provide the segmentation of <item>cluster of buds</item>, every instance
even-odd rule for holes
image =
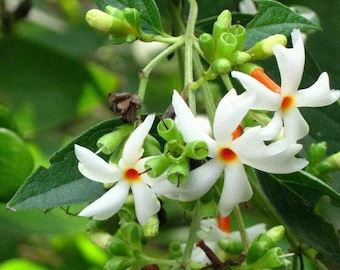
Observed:
[[[153,157],[146,162],[145,167],[150,177],[158,177],[166,171],[168,180],[172,183],[178,186],[186,181],[190,172],[190,160],[204,160],[208,154],[208,147],[205,141],[195,141],[185,144],[183,137],[181,133],[176,126],[175,121],[170,118],[166,118],[159,122],[157,126],[158,133],[166,142],[164,146],[164,153]]]
[[[213,34],[203,33],[199,38],[199,44],[205,58],[211,65],[214,72],[220,75],[226,74],[231,71],[233,66],[241,66],[247,62],[267,59],[273,55],[273,51],[272,49],[275,44],[279,44],[286,45],[287,41],[286,37],[280,34],[274,35],[262,40],[246,51],[243,50],[245,40],[246,30],[243,26],[236,24],[232,25],[232,16],[229,10],[224,10],[218,17],[213,26]]]
[[[141,21],[139,12],[133,8],[126,8],[123,10],[118,9],[111,6],[107,6],[104,12],[100,10],[96,9],[89,10],[86,15],[86,20],[90,26],[104,32],[111,34],[111,40],[114,44],[118,44],[126,42],[133,42],[139,38],[141,34]]]
[[[283,238],[284,234],[284,227],[281,225],[272,228],[266,232],[259,235],[252,243],[247,254],[245,262],[249,269],[275,269],[280,268],[287,267],[292,263],[284,257],[288,256],[284,253],[280,247],[277,247],[277,243]]]

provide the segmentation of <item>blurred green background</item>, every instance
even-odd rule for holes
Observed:
[[[41,166],[48,166],[48,157],[74,137],[98,122],[111,118],[112,114],[108,108],[107,94],[116,91],[135,92],[139,86],[138,72],[163,47],[158,45],[145,47],[142,43],[127,44],[115,46],[110,45],[108,36],[90,28],[84,20],[86,11],[96,6],[93,0],[32,0],[30,9],[26,9],[27,1],[0,0],[1,9],[0,60],[0,252],[0,270],[9,269],[101,269],[108,257],[104,250],[88,240],[86,231],[88,219],[74,217],[64,209],[52,209],[45,212],[35,211],[13,213],[5,209],[6,204],[17,188],[34,168]],[[315,60],[320,69],[329,72],[332,87],[340,88],[340,72],[338,63],[340,59],[340,2],[335,0],[291,1],[281,1],[288,5],[306,5],[317,13],[323,31],[308,36],[306,46],[307,50]],[[151,74],[143,112],[164,112],[170,101],[170,94],[174,88],[180,89],[182,85],[175,58],[159,65]],[[225,7],[237,12],[238,1],[202,1],[198,1],[200,8],[199,19],[218,15]],[[166,7],[167,1],[157,0],[166,30],[170,32],[171,25]],[[18,147],[14,149],[10,147],[12,141]],[[21,5],[20,12],[16,9]]]

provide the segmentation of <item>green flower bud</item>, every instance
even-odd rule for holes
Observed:
[[[255,240],[251,245],[248,251],[246,258],[246,263],[249,264],[255,263],[261,257],[267,252],[270,247],[269,247],[267,242],[261,241],[257,241]]]
[[[287,42],[287,40],[286,36],[280,34],[276,34],[268,37],[258,42],[252,47],[248,50],[246,52],[250,54],[252,57],[252,61],[259,60],[263,60],[267,59],[272,56],[273,56],[273,49],[274,45],[279,44],[285,46],[286,46]]]
[[[242,51],[238,51],[236,52],[236,56],[235,63],[238,65],[242,65],[246,63],[251,60],[251,58],[250,54],[247,53]]]
[[[125,256],[129,257],[132,255],[132,251],[128,244],[117,237],[112,237],[112,238],[108,244],[107,246],[107,250],[111,255],[119,257],[120,256],[124,257]]]
[[[204,56],[208,62],[212,62],[214,60],[215,56],[215,42],[211,34],[203,33],[199,38],[199,45],[204,55]]]
[[[185,147],[187,154],[187,156],[193,159],[197,160],[201,160],[207,157],[208,153],[208,146],[206,142],[196,140],[198,141],[193,141],[187,144]]]
[[[181,133],[178,129],[176,125],[174,120],[170,118],[166,118],[159,122],[159,123],[157,126],[157,131],[160,136],[167,141],[173,140],[177,140],[177,141],[182,143],[184,142],[183,137]]]
[[[224,58],[218,58],[220,59],[216,59],[213,63],[213,68],[215,72],[221,75],[229,73],[231,70],[232,66],[229,60]]]
[[[182,257],[183,253],[182,250],[182,246],[180,242],[171,242],[169,247],[169,251],[171,255],[171,259],[174,259]]]
[[[125,270],[127,269],[133,264],[134,260],[135,259],[123,257],[115,257],[107,262],[105,266],[105,269],[112,270]]]
[[[277,243],[282,239],[284,235],[285,229],[283,225],[279,225],[270,229],[265,233],[261,235],[260,235],[258,239],[261,241],[263,241],[264,238],[265,240],[264,236],[268,236],[274,243]],[[269,245],[269,242],[268,243]]]
[[[174,164],[170,166],[167,172],[167,177],[168,181],[178,186],[186,181],[189,175],[190,169],[189,164],[190,163],[186,160],[183,161],[178,163],[174,163]]]
[[[333,171],[336,170],[332,164],[326,161],[323,161],[319,163],[315,166],[316,174],[325,174]]]
[[[246,34],[246,30],[242,25],[236,24],[237,25],[232,25],[230,28],[230,33],[234,35],[237,41],[237,44],[236,49],[238,50],[242,50],[244,45]]]
[[[141,22],[140,15],[137,9],[133,8],[125,8],[123,12],[125,18],[129,24],[133,26],[137,33],[141,33]]]
[[[285,258],[282,251],[280,247],[276,247],[269,250],[255,263],[251,265],[252,270],[253,269],[273,269],[287,267],[291,265],[291,262]]]
[[[164,149],[165,156],[172,162],[180,162],[186,159],[186,150],[184,146],[176,140],[171,140],[166,143]]]
[[[90,9],[86,14],[85,18],[88,24],[92,27],[101,31],[105,32],[109,32],[114,22],[114,18],[110,15],[100,10],[96,9]]]
[[[144,156],[152,156],[159,155],[162,153],[160,144],[158,140],[154,137],[152,135],[148,134],[145,139],[144,142],[143,146],[144,152]]]
[[[236,58],[232,54],[235,50],[237,46],[237,40],[233,34],[229,33],[222,33],[218,39],[216,45],[216,53],[215,51],[216,58],[228,58],[231,62],[233,58]]]
[[[238,255],[236,254],[241,254],[243,250],[243,246],[241,242],[239,241],[228,238],[224,239],[218,240],[218,246],[224,251],[229,254],[233,254]]]
[[[325,142],[320,142],[318,143],[312,143],[309,148],[308,151],[308,155],[309,165],[312,166],[313,166],[319,162],[320,162],[324,155],[326,154],[327,150],[327,143]]]
[[[226,33],[229,29],[231,25],[232,19],[232,15],[230,11],[228,10],[224,10],[218,17],[216,22],[214,23],[213,28],[213,36],[216,41],[220,36],[222,33]]]
[[[159,220],[157,216],[158,215],[152,215],[147,222],[143,227],[143,230],[144,236],[149,238],[153,237],[157,235],[159,231]]]
[[[119,127],[114,131],[109,133],[108,133],[99,138],[97,142],[97,147],[105,154],[109,154],[113,153],[116,149],[128,135],[132,132],[133,128],[132,126],[128,125],[123,125]]]
[[[154,178],[159,176],[165,172],[168,167],[172,164],[172,161],[163,154],[158,156],[153,157],[146,161],[145,165],[144,166],[147,171],[147,173],[150,177]]]

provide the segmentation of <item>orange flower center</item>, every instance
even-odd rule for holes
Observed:
[[[220,148],[219,154],[219,158],[224,162],[232,162],[236,160],[237,160],[237,156],[234,151],[229,148],[222,148],[221,150]]]
[[[231,231],[231,223],[230,216],[227,216],[223,218],[220,214],[219,212],[218,215],[218,219],[217,217],[218,224],[218,228],[224,232],[226,233],[230,233]]]
[[[281,105],[281,109],[282,111],[286,111],[290,109],[294,104],[294,97],[291,96],[287,96],[283,98]]]
[[[124,172],[124,178],[129,181],[132,182],[138,181],[140,179],[140,175],[138,171],[132,168],[128,169]]]

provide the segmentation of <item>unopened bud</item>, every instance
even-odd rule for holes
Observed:
[[[239,241],[228,238],[226,239],[218,240],[218,246],[224,251],[229,254],[241,254],[243,250],[243,246],[241,242]]]
[[[215,42],[211,34],[203,33],[199,38],[199,45],[204,55],[204,56],[208,62],[212,62],[214,60],[215,56]]]
[[[143,232],[145,237],[149,237],[149,238],[153,237],[157,235],[159,231],[159,220],[157,216],[155,215],[154,215],[150,217],[145,225],[143,225]]]
[[[338,170],[340,169],[340,152],[336,152],[338,153],[333,154],[322,161],[318,164],[316,166],[317,171],[321,173],[325,173],[333,171]]]
[[[243,65],[249,61],[251,60],[251,58],[250,54],[247,53],[242,51],[237,51],[236,56],[235,63],[238,65]]]
[[[309,164],[312,166],[316,165],[319,161],[320,162],[324,155],[326,154],[327,150],[327,143],[325,142],[320,142],[318,143],[312,143],[309,148],[308,151],[308,156]]]
[[[109,31],[111,27],[114,22],[114,18],[110,15],[100,10],[96,9],[90,9],[86,14],[85,18],[88,24],[92,27],[101,31],[105,32],[109,32]]]
[[[184,183],[187,179],[189,175],[190,170],[189,163],[187,160],[183,160],[182,162],[176,163],[170,166],[167,172],[167,177],[168,181],[179,186]]]
[[[185,146],[185,148],[187,152],[188,157],[189,157],[196,160],[201,160],[207,157],[208,153],[208,147],[206,142],[202,141],[192,141]]]
[[[229,60],[224,58],[218,58],[220,59],[216,59],[213,63],[213,70],[217,73],[221,75],[229,73],[231,70],[232,66]]]
[[[220,36],[222,33],[226,33],[229,29],[231,25],[232,19],[232,15],[230,11],[228,10],[224,10],[218,17],[216,22],[214,23],[213,28],[213,36],[216,41]]]
[[[97,147],[105,154],[109,154],[113,153],[116,149],[128,135],[132,132],[133,128],[132,126],[128,125],[122,125],[114,131],[106,134],[99,138],[97,142]]]
[[[252,60],[263,60],[267,59],[272,56],[273,56],[273,49],[274,45],[281,45],[286,46],[287,42],[287,40],[286,36],[280,34],[276,34],[268,37],[260,41],[248,50],[246,52],[250,54],[252,56]]]
[[[270,229],[265,233],[259,236],[261,237],[258,238],[261,242],[264,235],[269,237],[274,243],[278,243],[283,237],[284,235],[285,229],[283,225],[279,225]]]
[[[167,141],[176,140],[179,142],[183,143],[184,142],[183,137],[181,133],[178,129],[176,125],[174,120],[170,118],[166,118],[159,122],[159,123],[157,126],[157,131],[160,136]]]
[[[150,177],[154,178],[159,176],[165,172],[168,167],[172,164],[171,160],[168,158],[163,154],[162,155],[156,156],[151,158],[147,160],[144,166],[147,171],[147,173]]]

